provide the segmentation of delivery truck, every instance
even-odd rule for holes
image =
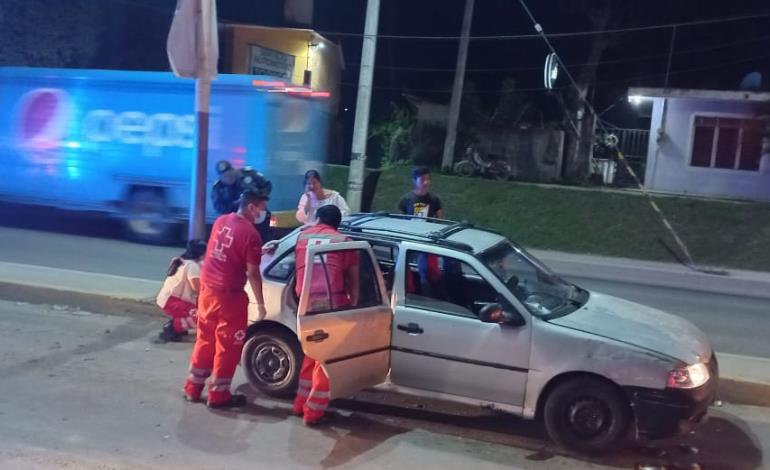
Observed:
[[[184,232],[180,229],[187,221],[191,198],[191,176],[195,158],[194,81],[165,72],[151,72],[7,67],[0,68],[0,156],[1,162],[0,201],[49,206],[76,211],[94,211],[122,219],[129,235],[136,240],[152,243],[172,242]],[[250,166],[262,172],[273,184],[269,208],[281,221],[281,213],[294,213],[302,189],[302,175],[307,169],[319,167],[325,160],[329,120],[328,93],[293,86],[269,76],[220,75],[212,83],[207,192],[217,179],[216,162],[228,159],[236,168]],[[217,217],[207,193],[207,222],[211,222]]]

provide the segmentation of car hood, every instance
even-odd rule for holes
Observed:
[[[710,342],[703,332],[687,320],[650,307],[592,291],[589,300],[583,307],[566,316],[549,320],[550,323],[582,331],[647,349],[682,361],[688,364],[699,362],[708,361],[712,353]]]

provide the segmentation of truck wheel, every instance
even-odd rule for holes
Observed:
[[[473,176],[475,172],[475,167],[470,161],[466,160],[462,160],[455,165],[454,168],[455,173],[461,176],[468,177]]]
[[[244,346],[242,354],[242,366],[248,381],[253,387],[270,396],[277,397],[284,397],[293,396],[296,392],[300,369],[304,356],[301,347],[296,338],[282,331],[272,329],[258,331],[248,339]]]
[[[178,225],[172,221],[170,211],[162,192],[150,189],[137,189],[129,194],[125,208],[125,224],[129,237],[139,242],[155,244],[166,244],[174,241]]]
[[[628,402],[618,390],[609,383],[595,378],[584,377],[567,381],[557,386],[547,398],[544,409],[544,421],[549,436],[557,443],[564,447],[581,453],[594,455],[605,453],[615,448],[627,434],[631,417],[631,412]]]

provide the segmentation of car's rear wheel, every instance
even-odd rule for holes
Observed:
[[[569,380],[558,385],[547,398],[544,409],[544,421],[549,436],[556,442],[566,448],[586,454],[600,454],[605,453],[617,447],[627,434],[631,418],[630,406],[620,391],[610,383],[597,378],[583,377]]]
[[[252,386],[269,396],[280,397],[292,396],[296,391],[300,369],[304,356],[300,345],[295,337],[277,329],[267,329],[269,330],[258,331],[249,338],[244,346],[242,354],[242,365],[247,379]]]

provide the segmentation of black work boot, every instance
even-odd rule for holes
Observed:
[[[180,342],[182,339],[182,335],[174,331],[173,324],[172,320],[165,323],[161,332],[158,336],[158,342],[162,343],[171,342]]]
[[[212,409],[227,408],[242,407],[246,405],[248,400],[246,396],[242,394],[232,394],[229,399],[223,402],[207,402],[207,406]]]

